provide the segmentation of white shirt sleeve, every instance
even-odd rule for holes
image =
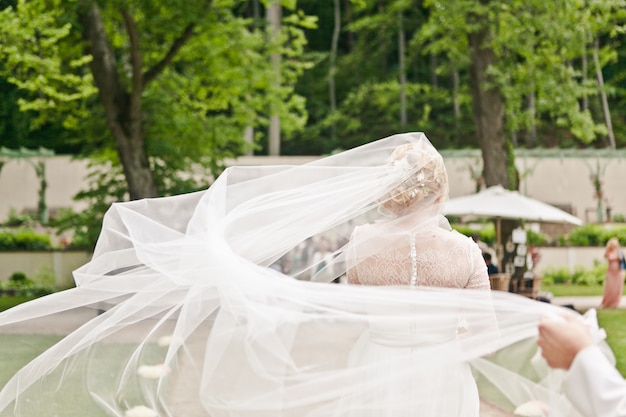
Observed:
[[[576,356],[567,374],[564,385],[564,392],[570,401],[584,417],[626,417],[626,382],[617,370],[607,359],[597,346],[591,346],[579,352]]]

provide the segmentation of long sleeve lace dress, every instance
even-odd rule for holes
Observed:
[[[464,319],[461,305],[457,314],[439,318],[442,322],[440,332],[420,332],[422,317],[433,317],[426,305],[423,312],[415,306],[408,306],[404,320],[398,320],[392,325],[384,322],[372,322],[367,330],[357,342],[348,362],[353,366],[372,364],[369,370],[371,379],[380,378],[381,374],[402,375],[383,386],[372,387],[371,391],[344,402],[347,415],[404,417],[433,416],[477,416],[479,412],[479,399],[476,384],[467,363],[454,364],[434,373],[428,363],[422,362],[422,353],[434,348],[450,350],[451,356],[462,346],[454,342],[466,332],[472,330]],[[489,281],[485,264],[479,249],[473,241],[455,231],[444,229],[431,220],[431,226],[422,227],[418,233],[408,232],[388,237],[377,233],[377,225],[367,225],[356,229],[352,240],[359,240],[359,235],[372,236],[370,246],[386,248],[370,256],[366,256],[348,269],[348,280],[350,284],[386,286],[407,286],[416,291],[425,286],[489,290]],[[408,370],[404,374],[391,367],[403,367]],[[374,408],[373,404],[386,404],[383,409]],[[353,258],[359,259],[359,253],[352,253]],[[389,308],[396,314],[399,308]],[[375,314],[385,314],[379,309]],[[469,298],[474,292],[468,291]]]

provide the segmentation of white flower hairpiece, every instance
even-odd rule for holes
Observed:
[[[414,168],[406,156],[402,157],[402,158],[394,160],[393,163],[394,171],[398,172],[400,174],[410,174]]]
[[[427,194],[428,190],[426,187],[426,175],[421,167],[415,174],[414,172],[416,168],[413,163],[411,164],[407,155],[397,160],[393,161],[393,172],[395,177],[403,181],[406,181],[410,179],[412,175],[415,175],[414,180],[410,182],[413,186],[410,190],[409,194],[411,198],[416,198],[419,192],[420,191]]]

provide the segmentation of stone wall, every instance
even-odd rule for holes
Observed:
[[[90,253],[79,251],[43,251],[41,252],[0,252],[0,281],[4,282],[8,281],[11,275],[16,272],[23,272],[27,277],[36,281],[38,276],[48,276],[53,275],[55,279],[55,287],[62,289],[74,286],[74,282],[72,272],[76,269],[89,261],[91,257]]]
[[[578,267],[582,267],[586,269],[592,268],[598,263],[602,263],[606,262],[604,258],[604,247],[539,247],[539,252],[541,255],[541,259],[538,264],[536,270],[539,275],[543,275],[546,270],[552,268],[567,268],[571,273]]]
[[[48,252],[0,252],[0,281],[6,282],[14,272],[22,272],[35,281],[38,275],[54,273],[57,288],[68,288],[74,285],[72,272],[90,260],[91,255],[87,252],[71,251],[52,251]],[[578,267],[591,268],[598,262],[604,262],[604,247],[573,247],[569,248],[551,247],[538,248],[542,256],[536,270],[539,275],[543,275],[548,268],[567,268],[571,273]]]
[[[593,172],[600,170],[603,182],[605,205],[609,205],[613,214],[626,214],[626,197],[624,182],[626,175],[626,164],[619,151],[609,155],[602,151],[583,151],[578,158],[571,152],[560,155],[554,151],[544,156],[540,152],[516,151],[516,162],[521,178],[520,192],[531,197],[562,208],[580,218],[586,223],[596,221],[597,200],[593,198],[595,193],[590,177]],[[68,156],[56,156],[45,159],[48,186],[46,194],[48,208],[52,210],[62,207],[73,207],[78,210],[84,208],[72,199],[77,192],[87,187],[86,177],[88,170],[86,161],[73,159]],[[0,221],[5,220],[11,208],[20,211],[34,211],[37,206],[37,192],[39,184],[32,166],[24,160],[8,160],[0,172]],[[475,193],[476,184],[470,172],[483,165],[478,150],[466,151],[442,151],[450,179],[450,198]],[[286,157],[249,156],[226,162],[230,165],[302,164],[317,159],[316,157]],[[207,175],[207,186],[211,183]]]

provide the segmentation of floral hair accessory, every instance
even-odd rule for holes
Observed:
[[[398,215],[411,211],[418,202],[434,197],[443,197],[447,194],[448,180],[442,156],[430,145],[422,143],[407,143],[397,147],[392,153],[388,163],[391,168],[390,176],[399,184],[381,200],[381,206],[385,212],[394,213]]]

